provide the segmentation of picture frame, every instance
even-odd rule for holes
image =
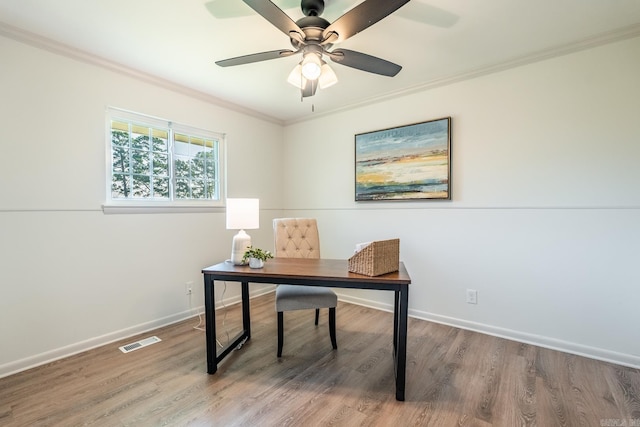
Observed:
[[[363,133],[355,134],[355,201],[424,200],[451,200],[451,116],[433,120]]]

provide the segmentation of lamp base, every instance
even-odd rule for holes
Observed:
[[[232,245],[231,258],[231,262],[236,265],[241,265],[246,264],[242,261],[245,252],[251,245],[251,238],[244,230],[240,230],[233,238]]]

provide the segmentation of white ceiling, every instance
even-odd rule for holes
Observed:
[[[339,83],[301,101],[299,90],[285,82],[288,74],[301,58],[297,56],[226,68],[217,67],[213,61],[258,52],[291,48],[289,38],[239,0],[0,0],[0,33],[31,37],[35,34],[54,41],[56,46],[64,45],[265,115],[280,123],[291,123],[315,114],[321,114],[459,79],[606,42],[640,35],[640,0],[412,0],[392,15],[336,46],[368,53],[404,66],[397,76],[392,78],[371,74],[329,62],[339,78]],[[323,17],[331,22],[362,0],[327,0]],[[303,16],[299,8],[285,8],[292,0],[274,0],[294,21]]]

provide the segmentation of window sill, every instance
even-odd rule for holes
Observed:
[[[222,202],[154,202],[128,201],[126,202],[109,202],[102,205],[103,214],[151,214],[174,213],[199,213],[224,212],[224,206]]]

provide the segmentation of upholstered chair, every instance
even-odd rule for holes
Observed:
[[[276,308],[278,323],[278,347],[277,356],[281,358],[284,338],[284,311],[308,309],[315,309],[315,325],[318,325],[320,308],[329,308],[329,324],[330,336],[333,348],[337,349],[335,322],[337,299],[336,295],[329,287],[294,285],[282,285],[276,287]],[[273,221],[274,231],[275,257],[304,258],[320,258],[320,249],[319,234],[316,220],[308,218],[280,218]]]

